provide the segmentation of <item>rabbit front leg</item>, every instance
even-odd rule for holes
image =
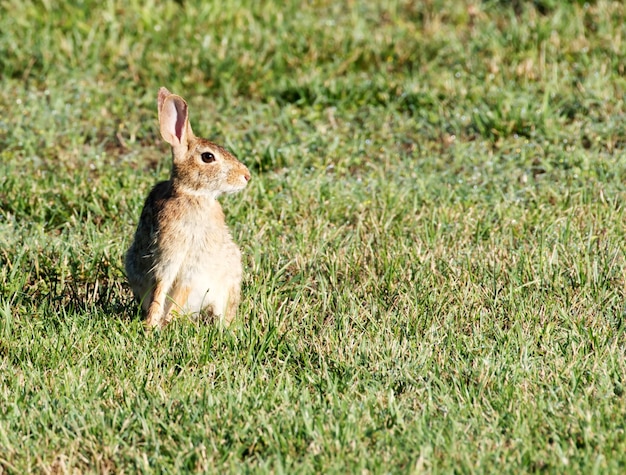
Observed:
[[[172,317],[172,311],[176,309],[183,309],[186,303],[190,292],[190,287],[186,286],[180,285],[178,281],[175,281],[168,292],[164,291],[165,286],[161,284],[157,284],[154,291],[152,301],[149,307],[146,322],[149,327],[163,326],[171,321]]]
[[[173,303],[173,298],[178,299],[184,295],[186,300],[187,293],[184,290],[180,291],[177,280],[177,276],[183,260],[183,256],[175,256],[179,258],[171,262],[159,275],[155,276],[156,284],[153,290],[146,317],[146,325],[150,327],[162,326],[167,323],[169,314]],[[184,305],[183,301],[180,305]]]
[[[156,284],[152,293],[146,317],[146,325],[152,327],[165,325],[170,319],[170,312],[174,303],[181,307],[185,305],[190,290],[181,285],[180,275],[187,259],[190,244],[190,240],[173,237],[181,234],[176,226],[167,226],[162,227],[159,234],[160,244],[160,251],[156,256],[152,270],[153,280]]]
[[[162,281],[158,281],[152,293],[151,300],[148,309],[145,322],[148,327],[153,327],[162,326],[164,322],[164,305],[167,294],[167,289],[166,284]]]
[[[163,324],[168,323],[172,320],[172,312],[178,310],[184,309],[188,299],[191,290],[190,286],[182,285],[176,280],[167,295],[165,305],[163,312],[164,318]]]

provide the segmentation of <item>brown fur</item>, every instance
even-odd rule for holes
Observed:
[[[232,239],[225,223],[223,211],[217,199],[218,195],[239,191],[245,187],[250,178],[249,170],[229,152],[220,146],[203,138],[195,137],[189,124],[187,105],[183,99],[161,87],[157,100],[161,133],[164,139],[172,145],[173,162],[170,180],[158,183],[146,199],[133,242],[125,257],[125,267],[129,283],[136,297],[141,302],[148,326],[162,326],[172,318],[172,312],[195,313],[206,310],[216,315],[226,326],[234,319],[239,302],[242,269],[240,251]],[[202,156],[213,153],[214,160],[206,164]]]

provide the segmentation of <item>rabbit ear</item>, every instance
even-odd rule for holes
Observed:
[[[158,106],[160,129],[162,137],[173,147],[177,148],[182,145],[186,147],[189,137],[192,133],[188,120],[188,107],[186,102],[179,96],[172,94],[165,88],[160,88],[158,96]]]
[[[162,108],[166,98],[168,97],[172,95],[172,94],[167,88],[163,87],[161,87],[158,92],[157,104],[159,117],[160,117]]]

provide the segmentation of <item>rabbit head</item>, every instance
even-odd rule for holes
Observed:
[[[249,170],[232,154],[222,147],[210,141],[194,135],[189,122],[188,107],[183,98],[170,92],[166,88],[161,87],[158,94],[158,111],[160,130],[163,139],[172,146],[173,162],[171,178],[173,188],[180,193],[216,198],[220,195],[226,193],[233,193],[242,190],[247,184],[251,177]]]

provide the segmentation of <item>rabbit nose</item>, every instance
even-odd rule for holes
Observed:
[[[245,173],[243,176],[247,183],[248,182],[249,182],[251,178],[251,175],[249,173]]]

